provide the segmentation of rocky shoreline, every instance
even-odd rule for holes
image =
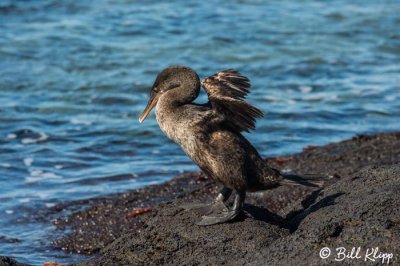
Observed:
[[[177,206],[182,202],[211,200],[219,187],[200,173],[190,173],[177,177],[166,183],[107,197],[84,200],[57,205],[52,210],[54,215],[58,216],[54,223],[63,234],[61,238],[54,241],[54,245],[64,251],[95,255],[76,265],[142,265],[165,264],[213,265],[220,264],[234,265],[316,264],[328,264],[341,257],[339,247],[344,247],[348,253],[354,246],[357,257],[343,259],[347,264],[399,262],[400,242],[400,133],[385,133],[372,136],[358,136],[348,140],[319,147],[309,146],[301,153],[288,156],[266,159],[273,166],[285,171],[319,174],[330,178],[322,190],[315,191],[305,188],[280,187],[274,190],[248,194],[245,212],[237,222],[206,227],[195,226],[200,214],[192,211],[184,211]],[[320,251],[327,246],[331,252],[329,258],[321,259]],[[0,257],[0,265],[16,265],[8,258]]]

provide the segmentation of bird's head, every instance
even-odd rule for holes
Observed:
[[[171,103],[180,103],[182,104],[191,102],[199,95],[200,81],[198,75],[191,68],[182,66],[172,66],[165,69],[159,73],[151,89],[150,94],[150,98],[146,107],[138,119],[141,124],[146,118],[149,114],[151,110],[155,107],[160,98],[168,96],[171,100]]]

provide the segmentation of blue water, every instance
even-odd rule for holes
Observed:
[[[50,260],[68,263],[82,258],[52,250],[50,243],[56,232],[50,222],[35,219],[36,212],[51,207],[59,202],[98,196],[163,182],[184,171],[198,170],[176,145],[166,139],[159,129],[152,114],[142,125],[136,120],[146,104],[148,90],[159,71],[171,64],[191,65],[202,78],[224,68],[236,68],[252,80],[253,89],[248,99],[268,115],[259,120],[257,130],[247,136],[264,156],[283,155],[301,151],[304,145],[320,145],[349,138],[357,134],[400,130],[400,1],[267,1],[180,1],[157,2],[153,1],[105,0],[92,1],[58,0],[17,1],[0,0],[0,255],[11,255],[22,261],[37,264]]]

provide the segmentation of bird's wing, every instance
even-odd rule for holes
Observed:
[[[208,77],[201,81],[201,83],[207,94],[213,110],[216,111],[218,116],[223,116],[225,122],[231,127],[239,131],[249,131],[255,129],[255,123],[256,119],[263,116],[262,111],[246,102],[244,97],[249,93],[250,85],[249,79],[241,75],[238,71],[231,69],[227,69]]]

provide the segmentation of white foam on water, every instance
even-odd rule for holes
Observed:
[[[11,134],[8,134],[6,138],[9,139],[16,139],[17,137],[17,135],[13,133],[9,133]]]
[[[308,93],[312,91],[314,89],[310,86],[300,86],[299,89],[302,93]]]
[[[55,174],[51,172],[45,172],[41,170],[30,170],[30,176],[26,176],[25,181],[28,183],[34,183],[45,180],[52,179],[62,179],[63,177],[59,175]]]
[[[22,198],[18,200],[20,203],[27,203],[31,201],[29,198]]]
[[[95,114],[80,114],[82,115],[78,115],[70,119],[70,123],[73,124],[78,125],[89,126],[99,121],[99,115]]]
[[[395,101],[396,100],[396,96],[394,95],[387,95],[389,96],[385,96],[385,100],[388,101]]]
[[[5,210],[5,213],[8,214],[12,214],[15,212],[12,210]]]
[[[29,167],[30,166],[31,166],[34,160],[33,158],[24,158],[23,160],[25,165]]]
[[[92,125],[92,122],[88,121],[85,121],[78,118],[74,118],[70,119],[70,122],[73,124],[81,125],[85,125],[87,126]]]
[[[55,165],[54,168],[57,169],[61,169],[65,166],[61,165]]]
[[[45,141],[47,140],[49,136],[46,134],[42,132],[39,133],[39,138],[36,139],[32,138],[25,138],[21,140],[21,143],[26,145],[27,144],[32,144],[40,142]]]
[[[330,95],[326,98],[327,103],[328,102],[338,102],[339,98],[338,95],[334,94]]]
[[[10,168],[11,166],[11,164],[7,163],[4,163],[0,164],[1,167],[6,168]]]
[[[78,192],[78,189],[76,188],[70,188],[63,191],[66,193],[74,193]]]
[[[262,96],[262,100],[263,99],[269,102],[277,102],[278,100],[278,98],[272,95],[268,96]]]

